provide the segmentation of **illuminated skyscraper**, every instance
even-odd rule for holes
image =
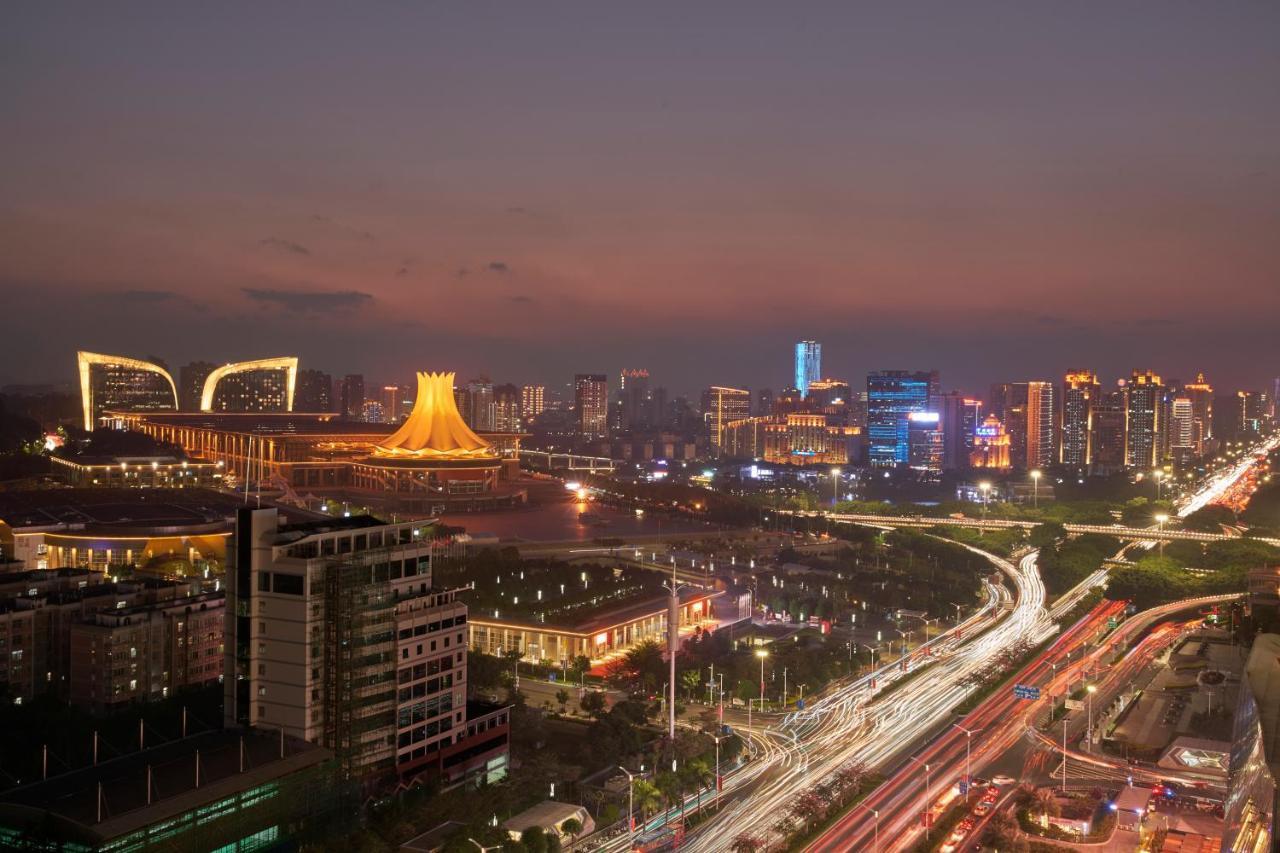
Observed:
[[[942,470],[943,438],[939,413],[930,411],[909,413],[907,417],[908,425],[908,465],[913,469],[935,473]]]
[[[488,432],[494,430],[494,386],[486,376],[470,381],[467,386],[467,392],[466,399],[469,406],[461,410],[468,425],[475,430]]]
[[[1102,390],[1096,376],[1092,371],[1081,370],[1067,373],[1063,385],[1062,424],[1060,458],[1061,464],[1080,470],[1087,470],[1092,463],[1093,447],[1093,419],[1094,407]]]
[[[1199,373],[1195,382],[1185,385],[1183,389],[1184,395],[1190,398],[1192,406],[1192,415],[1199,433],[1199,445],[1196,453],[1204,453],[1203,443],[1214,437],[1213,417],[1214,413],[1214,395],[1213,388],[1205,380],[1204,373]]]
[[[296,388],[298,359],[294,357],[279,357],[226,364],[217,368],[207,377],[201,396],[201,410],[207,412],[292,412]]]
[[[795,346],[795,386],[802,398],[807,396],[809,384],[821,377],[821,344],[814,341],[800,341]]]
[[[939,411],[943,445],[942,452],[942,469],[947,470],[955,470],[969,467],[977,427],[982,421],[982,401],[972,399],[959,392],[951,392],[940,396]]]
[[[607,437],[608,401],[608,389],[607,376],[600,374],[576,374],[575,379],[575,406],[578,434],[586,440]]]
[[[1255,391],[1238,391],[1236,396],[1238,409],[1237,420],[1239,427],[1237,436],[1241,438],[1250,438],[1258,436],[1263,432],[1267,419],[1268,400],[1266,394]]]
[[[92,430],[105,410],[112,409],[123,411],[170,411],[178,409],[178,398],[176,386],[170,374],[158,360],[147,361],[80,351],[77,355],[85,430]]]
[[[914,372],[891,370],[870,373],[867,379],[869,462],[874,467],[892,467],[909,464],[910,459],[909,414],[930,411],[939,395],[939,377],[937,372]]]
[[[544,385],[524,385],[521,390],[521,410],[522,418],[525,424],[529,423],[544,411],[546,390]]]
[[[993,415],[989,415],[976,427],[969,462],[972,467],[1002,470],[1008,470],[1010,466],[1009,451],[1010,441],[1002,423]]]
[[[711,445],[718,453],[722,450],[724,442],[724,427],[730,423],[750,417],[751,391],[720,386],[712,386],[703,393],[703,413],[707,424]]]
[[[520,432],[522,428],[521,414],[522,406],[522,398],[521,389],[511,384],[494,386],[494,431],[499,432]]]
[[[1165,426],[1162,420],[1166,410],[1165,401],[1165,389],[1160,376],[1149,371],[1141,372],[1135,370],[1126,388],[1125,453],[1125,465],[1129,467],[1149,468],[1163,462],[1163,449],[1161,439]]]
[[[1032,381],[1027,383],[1026,452],[1025,466],[1027,470],[1043,469],[1053,464],[1056,457],[1054,444],[1055,434],[1055,415],[1054,384],[1046,381]]]
[[[1173,400],[1172,407],[1172,422],[1170,432],[1170,438],[1171,446],[1174,451],[1183,453],[1192,452],[1196,446],[1196,424],[1194,418],[1192,400],[1186,397],[1178,397]]]
[[[1123,388],[1100,394],[1093,408],[1093,421],[1090,472],[1102,475],[1116,473],[1124,468],[1126,456],[1126,394]]]

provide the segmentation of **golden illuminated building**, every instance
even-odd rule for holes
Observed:
[[[970,466],[977,468],[1007,470],[1011,469],[1010,450],[1010,437],[1001,421],[993,415],[988,415],[975,430],[974,446],[970,456]]]
[[[1064,377],[1060,450],[1059,458],[1062,464],[1077,469],[1087,469],[1093,464],[1094,446],[1094,412],[1101,394],[1101,386],[1095,374],[1087,369],[1067,373]]]
[[[204,412],[221,411],[229,412],[292,411],[297,379],[298,359],[294,357],[279,357],[227,364],[214,369],[206,378],[201,396],[200,410]]]
[[[827,416],[820,414],[790,413],[785,415],[746,418],[728,423],[724,429],[724,450],[727,455],[738,458],[754,458],[777,464],[800,465],[842,465],[858,461],[862,431],[859,427],[829,423]]]
[[[171,374],[160,364],[132,358],[81,351],[77,353],[78,372],[83,414],[83,427],[91,431],[106,410],[127,411],[176,411],[179,405],[177,389]]]
[[[703,401],[704,416],[706,421],[712,446],[719,452],[723,445],[723,430],[729,423],[749,417],[751,396],[748,390],[713,385],[704,392]]]

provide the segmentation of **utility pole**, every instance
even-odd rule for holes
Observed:
[[[676,565],[673,559],[671,582],[663,585],[669,590],[668,621],[668,646],[670,678],[668,688],[668,698],[669,736],[674,748],[675,735],[676,658],[679,641],[678,635],[679,625],[679,592],[682,587],[678,582]]]

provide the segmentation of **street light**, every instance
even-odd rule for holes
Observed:
[[[838,478],[841,472],[840,467],[833,467],[830,472],[833,480],[833,509],[838,501]]]
[[[983,519],[985,520],[987,514],[989,501],[989,493],[992,487],[991,483],[987,481],[983,481],[977,484],[983,499],[982,503],[983,507]]]
[[[1088,728],[1087,741],[1091,746],[1092,740],[1093,715],[1092,708],[1092,698],[1097,689],[1095,685],[1091,684],[1086,687],[1088,702]]]
[[[970,755],[971,736],[975,733],[974,732],[954,722],[953,726],[966,734],[966,753],[965,794],[967,803],[972,780],[971,774]]]
[[[627,775],[629,782],[629,801],[628,824],[628,835],[634,834],[633,800],[634,800],[634,777],[639,774],[633,774],[624,767],[620,765],[618,767],[623,773]]]
[[[1153,478],[1156,484],[1157,500],[1160,500],[1161,496],[1161,490],[1162,480],[1165,474],[1164,470],[1156,469],[1153,473]]]
[[[924,824],[926,832],[926,841],[930,836],[930,829],[929,810],[931,806],[931,787],[930,764],[922,761],[914,756],[908,756],[908,760],[921,765],[925,771],[926,783],[925,800],[922,810],[922,821]]]
[[[1041,471],[1037,469],[1030,472],[1030,476],[1033,482],[1033,508],[1038,508],[1038,483],[1042,475]]]
[[[760,660],[760,695],[759,700],[761,704],[761,711],[763,714],[763,704],[765,697],[764,663],[769,654],[767,650],[763,649],[756,649],[756,655]]]
[[[1159,513],[1154,516],[1154,520],[1157,522],[1158,530],[1162,535],[1164,524],[1169,520],[1169,516],[1164,513]],[[1159,555],[1163,557],[1164,540],[1161,536],[1159,540]]]
[[[879,811],[860,802],[856,802],[854,807],[862,808],[872,813],[875,821],[874,840],[874,849],[873,853],[879,853],[879,842],[878,838],[879,824]]]

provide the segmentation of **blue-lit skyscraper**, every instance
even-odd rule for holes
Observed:
[[[809,383],[821,378],[821,344],[814,341],[801,341],[795,345],[795,386],[802,398],[807,396]]]
[[[868,460],[873,467],[893,467],[910,463],[910,430],[909,415],[913,413],[936,412],[940,392],[938,372],[878,371],[867,375],[867,431],[869,439]]]

